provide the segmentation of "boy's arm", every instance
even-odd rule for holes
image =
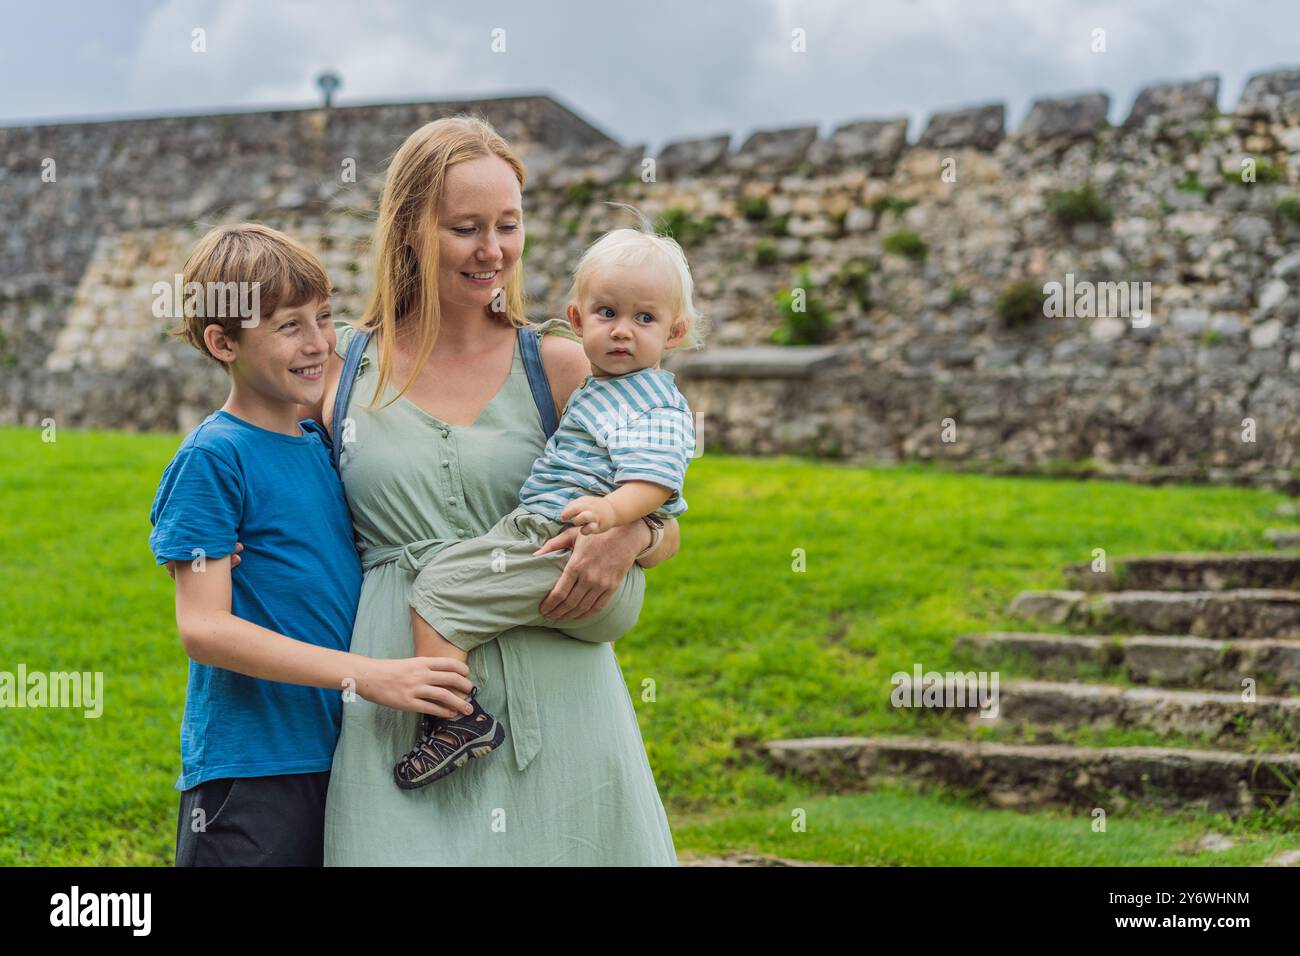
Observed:
[[[171,561],[175,571],[177,624],[185,651],[196,662],[267,680],[339,690],[347,688],[349,678],[357,694],[376,703],[405,710],[453,717],[452,706],[463,713],[462,699],[451,693],[453,688],[467,696],[472,688],[465,665],[453,659],[414,658],[403,660],[380,660],[299,641],[232,615],[230,557],[205,560],[205,571],[196,571],[190,561]]]
[[[182,643],[187,654],[197,662],[264,679],[302,685],[341,689],[346,678],[359,679],[358,670],[364,670],[366,659],[343,652],[298,641],[234,616],[231,612],[231,583],[229,556],[218,559],[206,559],[204,571],[195,571],[192,562],[174,561],[176,586],[176,617]]]

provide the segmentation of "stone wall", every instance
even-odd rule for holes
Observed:
[[[0,422],[34,423],[50,416],[63,425],[174,430],[222,402],[227,384],[221,371],[196,353],[164,340],[161,322],[153,317],[151,287],[177,274],[196,239],[211,225],[252,218],[300,235],[331,264],[331,277],[354,299],[369,226],[388,159],[410,132],[437,117],[463,112],[481,115],[524,152],[554,154],[616,145],[612,139],[548,96],[530,96],[468,101],[435,102],[0,128],[0,214],[7,226],[0,248]],[[53,159],[54,182],[42,180],[44,164]]]
[[[1286,483],[1297,468],[1300,350],[1294,282],[1300,266],[1300,69],[1256,75],[1230,112],[1220,113],[1216,77],[1147,87],[1119,126],[1107,125],[1108,97],[1100,92],[1036,101],[1019,130],[1007,132],[1001,103],[937,112],[911,144],[903,118],[845,123],[823,138],[814,127],[756,132],[734,149],[727,135],[668,144],[649,165],[643,148],[618,145],[544,97],[477,104],[522,152],[531,172],[525,199],[528,249],[524,264],[531,311],[537,316],[561,314],[568,271],[587,242],[629,218],[601,200],[624,201],[675,223],[693,264],[699,306],[713,322],[706,351],[672,356],[708,445],[746,453],[805,452],[857,461],[935,459],[988,468],[1073,468]],[[344,109],[0,130],[0,211],[18,223],[0,249],[0,421],[163,429],[182,427],[223,398],[223,376],[179,345],[165,341],[148,307],[152,283],[171,278],[202,229],[216,221],[256,218],[298,235],[322,255],[339,290],[335,311],[355,318],[367,289],[365,247],[386,157],[410,130],[457,103]],[[1149,283],[1150,309],[1144,313],[1065,319],[998,306],[1010,286],[1067,283]],[[799,267],[808,268],[807,294],[831,317],[824,344],[811,351],[767,344],[782,320],[773,294],[796,284]],[[1091,185],[1093,201],[1083,214],[1061,206],[1055,194]],[[43,156],[58,159],[58,183],[39,181]],[[340,183],[339,163],[357,157],[358,182]],[[1242,182],[1242,160],[1253,163],[1255,182]]]

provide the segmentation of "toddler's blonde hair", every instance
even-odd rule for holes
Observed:
[[[639,220],[639,228],[618,228],[606,233],[587,248],[574,268],[567,300],[580,307],[594,274],[603,268],[611,266],[640,266],[653,263],[667,267],[674,279],[669,305],[673,312],[673,324],[682,323],[687,327],[685,337],[675,348],[701,348],[707,331],[707,320],[694,305],[694,283],[685,254],[678,242],[671,237],[656,234],[650,221],[637,208],[621,203],[607,203],[631,211]]]

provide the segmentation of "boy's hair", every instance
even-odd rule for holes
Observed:
[[[329,299],[331,285],[323,265],[315,255],[284,233],[258,223],[246,223],[214,227],[201,239],[188,258],[183,269],[183,300],[181,325],[168,333],[187,342],[228,370],[226,364],[211,354],[202,336],[207,326],[217,324],[232,339],[238,340],[242,328],[239,310],[226,308],[227,300],[221,294],[215,297],[219,302],[211,303],[206,290],[224,288],[231,283],[257,284],[258,320],[270,317],[280,306],[295,307],[317,299]],[[205,292],[201,295],[189,296],[190,283],[198,283]],[[208,315],[210,304],[219,305]]]
[[[676,348],[701,348],[707,329],[707,319],[699,313],[693,301],[694,283],[684,252],[676,240],[668,236],[656,234],[650,221],[635,208],[622,203],[609,203],[629,210],[638,217],[640,228],[621,228],[610,231],[598,239],[584,252],[573,271],[568,301],[581,302],[594,272],[604,267],[615,265],[638,266],[653,263],[667,267],[676,281],[670,300],[674,323],[680,322],[686,325],[686,335]]]

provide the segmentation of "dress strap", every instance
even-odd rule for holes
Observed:
[[[331,462],[337,473],[341,474],[340,464],[343,424],[360,362],[371,336],[371,332],[355,329],[349,341],[333,407]]]
[[[533,325],[517,328],[520,350],[532,395],[540,417],[544,433],[548,440],[559,426],[549,383],[540,355],[539,338]],[[337,473],[340,469],[341,439],[343,425],[360,361],[372,335],[369,331],[354,329],[348,345],[333,408],[331,461]]]
[[[517,329],[520,349],[533,398],[538,410],[544,432],[548,440],[558,428],[558,422],[550,387],[540,355],[539,337],[534,326],[528,325]]]

